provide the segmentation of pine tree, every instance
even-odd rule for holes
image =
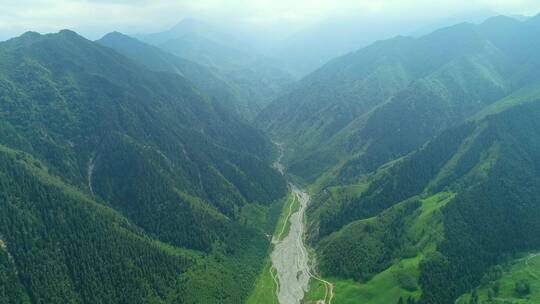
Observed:
[[[476,290],[473,290],[472,293],[471,298],[469,302],[471,304],[478,304],[479,302],[479,298]]]

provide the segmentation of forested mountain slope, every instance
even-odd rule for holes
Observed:
[[[539,32],[538,17],[521,22],[510,17],[493,17],[480,25],[462,24],[440,30],[420,38],[399,37],[378,42],[370,46],[335,60],[308,76],[271,104],[261,113],[256,121],[273,135],[285,142],[291,155],[288,160],[290,171],[308,181],[312,181],[333,167],[334,180],[349,181],[375,169],[388,161],[409,153],[443,130],[461,123],[488,105],[537,80],[537,55],[539,47],[537,36]]]
[[[100,44],[111,48],[123,55],[153,70],[176,73],[184,77],[195,85],[201,94],[209,96],[212,100],[228,110],[241,116],[249,111],[248,106],[249,100],[241,100],[239,94],[234,92],[232,88],[207,68],[201,65],[173,55],[158,48],[144,43],[126,35],[116,32],[111,32],[96,42]]]
[[[222,31],[206,23],[192,19],[186,19],[167,31],[143,35],[136,35],[138,39],[156,46],[179,57],[198,63],[210,69],[230,86],[240,99],[247,102],[248,109],[243,113],[246,118],[252,118],[281,92],[287,86],[293,81],[292,77],[280,68],[276,61],[261,55],[244,41],[231,34]]]
[[[321,272],[330,277],[351,278],[368,285],[390,274],[390,279],[397,288],[393,300],[397,303],[399,296],[413,296],[427,303],[453,303],[458,296],[476,287],[491,267],[516,254],[540,250],[540,191],[540,133],[540,110],[539,89],[536,94],[525,96],[516,95],[512,99],[499,102],[507,105],[506,109],[481,116],[477,119],[446,131],[413,153],[386,165],[365,177],[353,192],[349,187],[329,188],[321,193],[310,210],[312,241],[319,250]]]
[[[0,196],[0,226],[2,242],[0,269],[1,286],[0,299],[1,303],[93,303],[100,302],[133,303],[164,302],[178,297],[185,291],[180,283],[187,269],[195,264],[195,256],[183,251],[173,249],[148,237],[143,231],[129,222],[125,217],[62,181],[57,177],[49,175],[44,164],[25,153],[0,146],[0,161],[1,173],[0,182],[2,189]]]
[[[205,99],[180,75],[151,71],[110,49],[85,39],[70,31],[63,31],[57,34],[41,35],[30,32],[0,44],[0,125],[2,204],[0,235],[2,240],[1,279],[9,281],[13,289],[3,290],[1,296],[11,302],[84,303],[108,302],[123,303],[206,303],[211,302],[238,303],[247,295],[269,245],[264,234],[271,225],[272,211],[286,191],[286,185],[280,175],[269,166],[273,151],[272,145],[261,133],[241,122],[218,104]],[[132,298],[123,297],[126,291]]]

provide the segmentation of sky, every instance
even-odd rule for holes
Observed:
[[[0,41],[30,30],[42,33],[53,32],[66,28],[74,30],[92,39],[96,39],[108,32],[115,30],[127,33],[143,33],[163,30],[172,26],[187,17],[219,22],[253,30],[282,32],[289,34],[330,18],[349,17],[368,18],[392,21],[392,19],[433,21],[437,19],[477,11],[490,11],[501,14],[515,14],[534,15],[540,12],[540,0],[534,0],[350,0],[0,0]]]

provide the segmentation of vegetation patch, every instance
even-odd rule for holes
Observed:
[[[473,291],[462,296],[458,299],[457,304],[481,303],[490,304],[533,304],[540,303],[540,254],[536,253],[532,253],[523,257],[492,268],[484,276],[479,287],[475,288]]]

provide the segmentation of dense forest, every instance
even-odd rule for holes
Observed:
[[[8,281],[11,288],[2,288],[2,302],[63,303],[206,303],[211,302],[238,303],[247,296],[266,254],[269,243],[264,234],[273,229],[280,203],[287,190],[285,180],[269,165],[274,157],[274,148],[268,139],[227,110],[212,96],[203,95],[194,84],[178,74],[152,71],[111,50],[69,31],[43,35],[30,32],[0,44],[0,99],[2,163],[2,216],[0,231],[2,242],[2,281]]]

